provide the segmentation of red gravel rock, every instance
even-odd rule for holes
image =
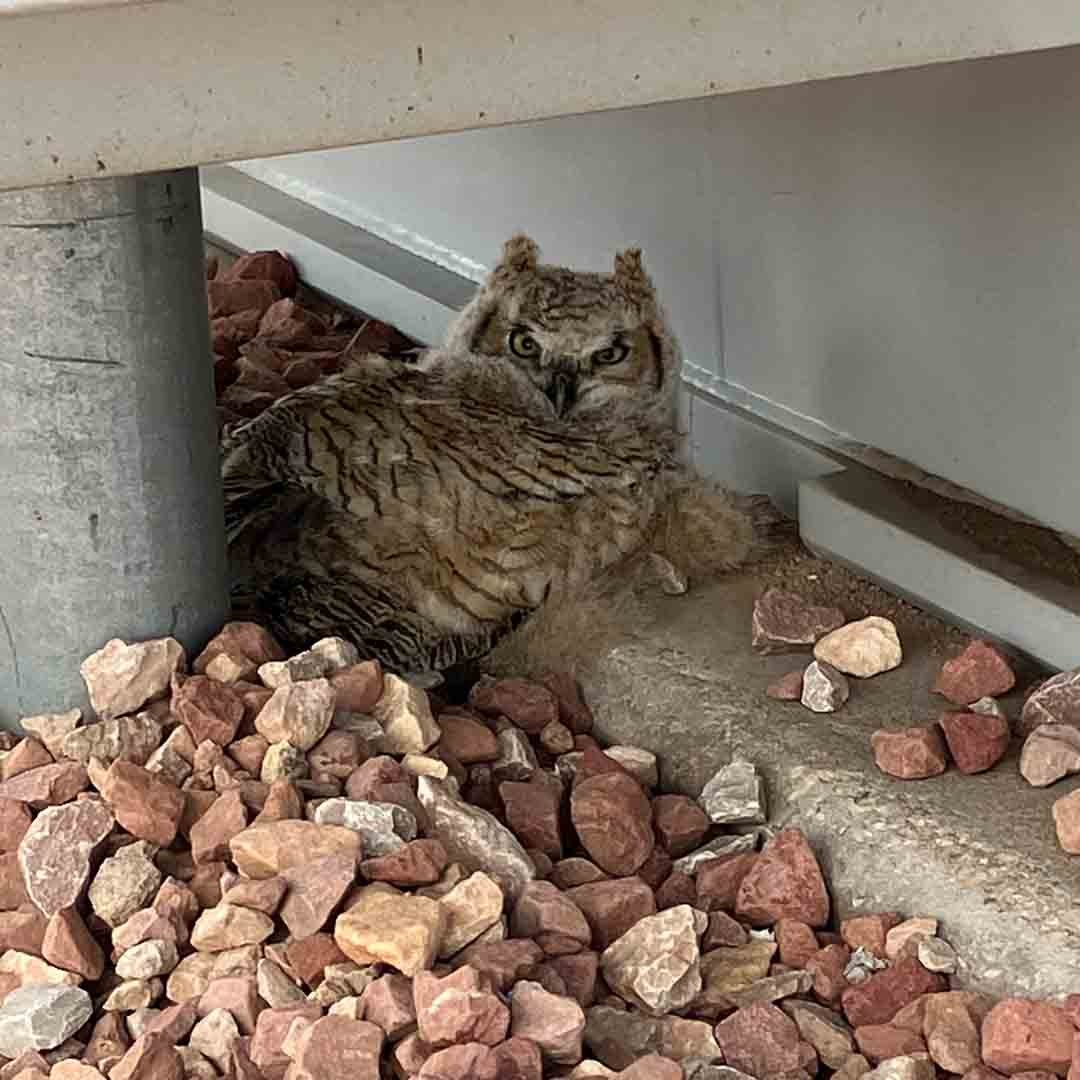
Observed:
[[[245,1035],[253,1035],[258,1015],[264,1006],[258,994],[256,977],[252,975],[239,975],[214,979],[198,1001],[196,1011],[200,1018],[219,1008],[225,1009],[234,1017],[241,1033]],[[178,1022],[187,1019],[178,1014]]]
[[[464,765],[491,762],[498,758],[498,745],[495,733],[465,709],[448,709],[438,714],[438,722],[442,731],[440,747],[446,750]]]
[[[599,953],[591,951],[585,951],[568,955],[552,957],[546,963],[561,977],[567,995],[574,998],[584,1009],[589,1007],[595,1002],[599,969]]]
[[[197,746],[207,740],[224,747],[234,740],[244,715],[244,705],[242,699],[231,687],[202,675],[194,675],[174,685],[171,707],[177,718],[185,725]]]
[[[923,779],[939,775],[946,771],[948,761],[944,739],[939,728],[935,725],[888,730],[881,729],[873,733],[871,740],[876,765],[882,771],[898,779]]]
[[[140,766],[118,759],[112,763],[105,777],[102,794],[112,809],[118,823],[135,837],[166,847],[172,843],[185,810],[185,798],[181,791]]]
[[[886,959],[886,934],[901,922],[901,916],[893,911],[856,916],[843,920],[841,924],[841,933],[844,941],[853,951],[859,948],[864,948],[882,960]]]
[[[781,964],[793,968],[805,968],[809,960],[819,951],[820,947],[817,937],[810,926],[798,920],[785,918],[776,922],[774,929]]]
[[[299,1018],[314,1022],[322,1017],[322,1009],[316,1005],[300,1004],[293,1006],[264,1009],[259,1015],[248,1052],[252,1063],[268,1077],[282,1076],[291,1061],[282,1049],[282,1045],[294,1021]]]
[[[809,647],[826,634],[844,625],[847,621],[842,611],[834,607],[813,606],[796,593],[776,588],[769,588],[755,602],[752,618],[752,645],[756,652],[765,654],[791,651]]]
[[[843,992],[841,1000],[844,1013],[853,1027],[889,1023],[900,1009],[924,994],[939,992],[947,989],[947,982],[942,976],[928,971],[913,957],[900,957],[888,968],[873,975],[861,984],[850,986]]]
[[[278,913],[295,940],[304,939],[321,930],[355,882],[355,858],[350,855],[334,855],[287,869],[281,875],[289,889]]]
[[[32,822],[33,817],[28,807],[23,803],[8,799],[0,799],[0,853],[11,852],[15,851]]]
[[[114,818],[108,807],[98,799],[86,799],[42,811],[25,834],[18,848],[18,860],[27,894],[38,909],[48,917],[77,903],[90,877],[92,856],[112,830]]]
[[[41,955],[49,963],[64,970],[73,972],[90,981],[96,981],[103,974],[105,966],[105,955],[75,908],[68,908],[52,916],[47,925],[42,944]]]
[[[160,1033],[149,1033],[139,1037],[109,1073],[110,1080],[184,1080],[184,1071],[181,1057],[167,1037]]]
[[[544,959],[544,952],[534,941],[523,939],[512,939],[501,942],[469,946],[455,960],[472,967],[483,979],[489,979],[497,990],[502,993],[508,992],[514,983],[523,978],[531,977],[535,969]]]
[[[382,695],[383,689],[383,673],[378,661],[368,660],[338,671],[329,676],[329,680],[336,693],[335,704],[338,709],[358,713],[369,713]]]
[[[582,694],[577,680],[567,672],[549,672],[541,677],[541,683],[554,694],[557,700],[560,721],[576,736],[587,734],[593,729],[593,715]]]
[[[857,1026],[854,1035],[860,1052],[873,1063],[877,1064],[889,1058],[926,1053],[926,1045],[922,1036],[909,1030],[887,1024]]]
[[[1080,669],[1063,672],[1046,680],[1036,687],[1026,699],[1018,726],[1018,733],[1025,736],[1043,724],[1060,723],[1080,728]]]
[[[592,936],[590,927],[583,914],[570,897],[546,881],[533,881],[524,886],[512,910],[509,930],[514,938],[531,938],[550,956],[564,955],[579,952],[588,947]]]
[[[433,1053],[426,1059],[416,1075],[419,1080],[498,1080],[498,1060],[494,1048],[478,1043],[470,1043],[462,1045],[455,1045]]]
[[[46,929],[47,921],[40,911],[29,907],[23,910],[7,912],[0,912],[0,954],[10,950],[38,956],[42,956],[42,944]]]
[[[538,850],[554,860],[562,859],[563,849],[560,827],[561,789],[552,784],[535,782],[528,783],[508,781],[499,785],[499,794],[505,808],[506,823],[525,847]]]
[[[218,280],[228,282],[247,280],[271,281],[278,289],[282,296],[291,296],[295,294],[298,284],[297,273],[291,261],[279,251],[265,250],[242,255],[223,272]]]
[[[1080,788],[1054,801],[1052,812],[1058,841],[1062,849],[1069,854],[1080,855]]]
[[[799,669],[787,673],[771,683],[766,689],[766,694],[770,699],[785,701],[801,701],[803,690],[804,669]]]
[[[55,760],[42,743],[32,738],[24,738],[0,760],[0,780],[9,780],[33,769],[52,764]]]
[[[238,790],[234,789],[221,794],[191,828],[190,837],[192,852],[196,864],[215,861],[223,861],[229,857],[229,844],[233,837],[247,827],[247,812]]]
[[[533,1041],[519,1037],[512,1037],[494,1048],[497,1080],[542,1080],[542,1061],[540,1049]]]
[[[996,647],[984,640],[973,640],[961,654],[945,663],[933,688],[933,692],[941,694],[954,704],[969,705],[984,697],[999,697],[1015,687],[1016,677],[1008,661]]]
[[[682,905],[694,906],[697,901],[697,886],[695,880],[688,875],[680,872],[672,872],[655,892],[658,910],[663,910]]]
[[[755,852],[744,852],[738,854],[723,856],[707,861],[698,868],[696,877],[697,901],[695,906],[704,911],[723,910],[734,911],[738,894],[743,881],[761,857]]]
[[[946,712],[941,715],[939,721],[952,757],[960,771],[969,775],[986,771],[998,763],[1006,755],[1010,740],[1010,728],[1006,717],[970,712]]]
[[[794,1071],[800,1067],[799,1038],[798,1028],[790,1018],[772,1004],[756,1003],[738,1010],[718,1024],[715,1030],[715,1037],[723,1052],[725,1062],[730,1066],[755,1077],[764,1078]]]
[[[703,953],[719,947],[735,947],[745,944],[749,939],[749,933],[743,925],[724,912],[717,911],[709,913],[709,923],[701,941],[701,949]]]
[[[442,980],[428,972],[419,972],[414,981],[414,1002],[416,1009],[419,1035],[430,1047],[441,1048],[452,1044],[475,1043],[492,1046],[502,1041],[509,1031],[510,1013],[508,1008],[490,988],[481,981],[473,969],[465,966]]]
[[[511,679],[498,680],[482,679],[475,684],[469,696],[469,704],[478,711],[489,716],[505,716],[518,727],[530,734],[539,734],[547,724],[559,719],[560,713],[557,697],[546,687],[523,679]]]
[[[566,890],[584,884],[600,881],[609,880],[608,876],[593,863],[589,860],[579,857],[571,857],[555,863],[547,879],[561,889]]]
[[[673,869],[673,860],[658,843],[649,856],[636,872],[636,876],[640,878],[656,892],[671,873]]]
[[[679,858],[698,847],[708,832],[711,824],[706,814],[694,800],[682,795],[659,795],[652,802],[654,828],[659,839],[668,853],[674,858]]]
[[[804,834],[798,829],[786,828],[769,841],[739,887],[735,908],[736,914],[757,925],[768,926],[783,918],[795,918],[813,927],[823,927],[829,918],[830,903],[824,880],[816,858]]]
[[[338,1015],[332,1015],[318,1019],[301,1033],[292,1046],[293,1063],[288,1072],[289,1080],[380,1080],[379,1062],[384,1037],[382,1032],[375,1024]]]
[[[625,876],[635,873],[652,853],[655,842],[649,801],[639,784],[627,774],[619,772],[594,777],[576,785],[571,798],[571,818],[581,843],[595,863],[610,874]],[[612,828],[612,822],[618,822],[618,829]]]
[[[389,855],[363,861],[360,865],[360,873],[370,881],[383,881],[399,887],[413,887],[433,884],[439,880],[448,863],[447,855],[441,843],[433,839],[420,839],[406,844],[397,851]]]
[[[89,786],[89,779],[85,768],[77,762],[65,761],[34,768],[0,784],[0,798],[7,799],[26,804],[36,810],[69,802]]]
[[[592,948],[602,951],[643,918],[656,913],[655,897],[652,889],[637,876],[614,880],[589,883],[566,890],[567,894],[582,911],[592,931]]]
[[[343,963],[348,959],[339,947],[331,934],[319,932],[301,940],[291,940],[285,950],[285,955],[288,965],[302,982],[312,988],[322,982],[324,969],[329,965]]]
[[[392,1040],[396,1040],[410,1031],[415,1025],[416,1016],[413,1000],[412,980],[399,974],[391,973],[379,977],[365,989],[362,996],[363,1017],[375,1024]]]
[[[838,1002],[849,985],[844,974],[850,955],[848,948],[840,944],[830,944],[825,946],[806,961],[805,969],[813,978],[813,991],[816,997],[825,1004],[833,1005]]]
[[[1060,1006],[1049,1002],[1012,998],[998,1003],[986,1016],[982,1026],[982,1051],[984,1063],[1000,1072],[1010,1076],[1029,1070],[1047,1070],[1059,1076],[1065,1076],[1071,1066],[1076,1029],[1065,1010]]]
[[[215,280],[208,283],[207,289],[210,317],[215,318],[254,309],[264,313],[282,294],[273,282],[266,280],[249,280],[235,281]]]

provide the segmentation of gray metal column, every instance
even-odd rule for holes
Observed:
[[[0,727],[13,728],[18,717],[86,703],[78,664],[111,637],[135,640],[172,633],[190,649],[198,648],[227,616],[227,581],[212,371],[209,351],[198,174],[190,169],[138,177],[92,181],[0,195]]]

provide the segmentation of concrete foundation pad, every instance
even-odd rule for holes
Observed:
[[[970,778],[954,770],[932,780],[904,783],[881,774],[873,763],[869,738],[876,728],[928,722],[944,709],[944,700],[928,693],[944,657],[926,631],[900,629],[906,656],[901,668],[868,681],[853,680],[851,699],[837,714],[816,716],[797,703],[768,700],[764,690],[774,678],[809,661],[803,654],[760,657],[750,649],[750,616],[762,580],[747,574],[678,598],[652,600],[646,621],[630,630],[582,679],[603,739],[643,746],[660,755],[663,787],[696,795],[716,768],[738,757],[756,763],[767,780],[770,826],[797,825],[807,832],[829,879],[837,919],[859,911],[897,910],[906,916],[931,915],[941,919],[941,934],[955,946],[962,960],[957,983],[993,992],[1053,996],[1076,991],[1080,959],[1080,858],[1065,856],[1056,843],[1050,806],[1076,784],[1069,780],[1048,790],[1033,790],[1017,773],[1017,748],[991,772]],[[1015,716],[1020,702],[1003,702]]]

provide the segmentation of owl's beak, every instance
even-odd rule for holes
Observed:
[[[575,404],[577,393],[577,376],[570,372],[560,370],[555,372],[547,386],[545,393],[553,405],[557,416],[561,418],[565,416]]]

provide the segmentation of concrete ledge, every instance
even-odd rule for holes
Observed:
[[[802,538],[811,550],[859,571],[926,609],[947,616],[951,621],[999,639],[1054,669],[1072,668],[1080,662],[1080,593],[978,549],[973,543],[945,529],[928,514],[914,509],[873,473],[854,469],[801,483],[799,494],[799,519]]]
[[[752,601],[765,582],[747,575],[680,597],[652,601],[645,620],[631,629],[582,681],[605,739],[644,746],[660,755],[663,786],[695,795],[717,767],[737,757],[757,763],[767,781],[771,825],[795,824],[806,830],[827,872],[838,917],[858,911],[896,910],[908,915],[934,915],[964,962],[957,982],[995,992],[1052,996],[1075,991],[1080,962],[1080,858],[1067,857],[1056,844],[1050,806],[1076,783],[1036,791],[1019,778],[1014,753],[989,773],[968,778],[954,770],[930,781],[900,782],[883,775],[874,767],[869,742],[875,728],[925,722],[941,712],[943,700],[928,693],[943,658],[936,640],[924,630],[901,627],[906,662],[896,671],[853,685],[851,700],[836,715],[816,716],[795,703],[772,702],[763,692],[771,680],[807,661],[806,655],[756,656],[749,647]],[[1005,702],[1015,714],[1019,702]]]

